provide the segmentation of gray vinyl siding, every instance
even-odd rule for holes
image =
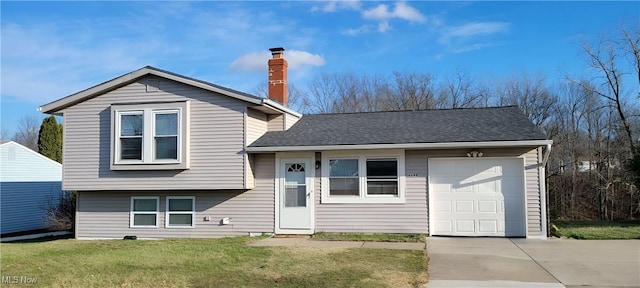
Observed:
[[[48,208],[52,207],[58,203],[61,195],[61,181],[38,182],[33,181],[29,182],[0,182],[0,217],[1,221],[0,226],[0,234],[1,234],[48,228],[43,221],[47,213]]]
[[[267,116],[265,113],[252,109],[248,108],[246,118],[246,145],[248,146],[265,133],[267,132]],[[245,167],[246,173],[245,171],[246,179],[245,188],[250,189],[255,187],[255,181],[254,177],[255,171],[254,155],[246,155]]]
[[[250,232],[259,232],[274,233],[274,177],[275,157],[271,154],[255,155],[256,171],[256,186],[253,190],[191,191],[187,190],[169,191],[90,191],[78,193],[78,206],[76,230],[76,237],[80,239],[93,238],[121,238],[127,235],[134,235],[141,238],[203,238],[238,235],[246,235]],[[194,228],[165,228],[166,196],[195,196],[196,215]],[[160,196],[158,228],[130,228],[130,208],[132,196]],[[230,218],[230,225],[221,225],[220,220],[226,217]],[[206,216],[210,217],[210,221],[203,221]]]
[[[405,177],[406,199],[405,204],[344,204],[320,203],[320,193],[316,193],[316,231],[336,232],[401,233],[428,233],[427,188],[427,159],[425,154],[414,151],[407,151],[405,159],[405,175],[413,175]],[[316,170],[316,191],[320,192],[320,170]]]
[[[261,136],[268,131],[267,126],[267,116],[265,113],[251,109],[247,109],[247,134],[246,145],[248,146]]]
[[[315,223],[316,231],[337,232],[361,232],[416,233],[428,233],[428,158],[457,157],[465,157],[469,149],[443,149],[441,150],[406,150],[405,155],[405,170],[406,204],[342,204],[320,203],[321,175],[320,169],[316,169],[315,192]],[[524,157],[525,166],[526,212],[527,218],[528,236],[536,236],[542,234],[542,224],[541,211],[538,148],[500,148],[498,149],[479,149],[484,153],[484,157]],[[316,161],[320,160],[320,153],[316,153]]]
[[[268,131],[280,131],[284,130],[285,126],[284,120],[285,116],[283,115],[268,115],[268,124],[267,122],[268,127]]]
[[[160,89],[156,92],[146,92],[145,82],[148,77],[70,107],[63,111],[65,123],[63,186],[65,190],[160,190],[183,189],[187,186],[191,189],[245,189],[244,170],[245,166],[244,143],[244,116],[246,102],[166,79],[160,79]],[[110,170],[111,104],[184,101],[190,101],[189,129],[190,136],[187,142],[190,148],[190,170],[116,171]]]
[[[540,149],[536,149],[530,151],[525,154],[525,171],[526,199],[526,216],[528,229],[527,234],[529,236],[539,236],[547,232],[542,230],[542,214],[541,195],[544,191],[540,184],[540,179],[541,175],[540,171],[542,159],[538,158]]]

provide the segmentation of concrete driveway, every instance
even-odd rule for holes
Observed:
[[[425,286],[430,288],[447,287],[640,287],[640,240],[600,240],[596,241],[559,239],[537,240],[497,238],[463,238],[429,237],[427,241],[427,252],[430,259],[428,271],[430,282]]]

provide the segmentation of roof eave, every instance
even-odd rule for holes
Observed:
[[[277,111],[285,113],[290,114],[299,118],[303,116],[302,114],[283,105],[277,102],[267,98],[263,98],[262,101],[262,105],[266,106]]]
[[[348,145],[329,145],[307,146],[282,146],[260,147],[246,147],[247,152],[257,153],[276,152],[311,151],[342,150],[361,150],[384,149],[437,149],[460,148],[490,148],[513,147],[534,147],[550,145],[554,142],[551,140],[519,140],[517,141],[496,141],[474,142],[453,142],[431,143],[410,143],[388,144],[370,144]]]

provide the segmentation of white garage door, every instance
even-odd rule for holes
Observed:
[[[525,236],[523,176],[523,160],[519,158],[462,158],[458,159],[429,159],[430,205],[430,229],[432,235],[469,236]]]

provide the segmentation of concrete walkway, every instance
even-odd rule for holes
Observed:
[[[454,287],[613,287],[640,287],[640,241],[634,240],[611,241],[605,240],[594,241],[557,239],[539,240],[496,238],[462,238],[428,237],[427,242],[427,253],[429,257],[429,282],[426,287],[431,288]]]
[[[248,245],[251,246],[275,246],[298,247],[330,247],[353,248],[391,249],[410,250],[425,250],[425,243],[386,242],[351,241],[322,241],[312,240],[308,237],[303,238],[268,238],[256,241]]]

